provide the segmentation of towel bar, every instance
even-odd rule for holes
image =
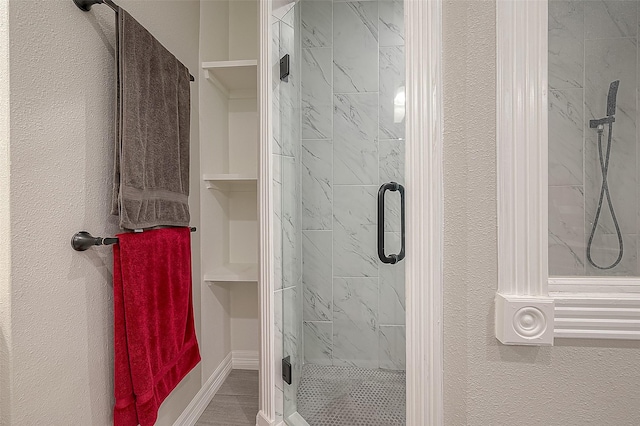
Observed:
[[[96,237],[92,236],[89,232],[85,231],[80,231],[73,235],[71,243],[72,248],[77,251],[85,251],[94,246],[109,245],[118,244],[118,237]],[[163,226],[157,226],[148,230],[156,229],[167,228]],[[196,227],[190,227],[190,232],[196,232]]]
[[[80,9],[86,12],[90,11],[91,7],[96,4],[105,4],[113,10],[117,15],[118,11],[118,6],[111,0],[73,0],[76,6]],[[190,81],[195,81],[194,76],[190,74]]]

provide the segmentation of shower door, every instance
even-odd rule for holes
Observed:
[[[273,48],[273,143],[276,304],[276,335],[281,338],[283,379],[282,386],[283,402],[275,410],[289,425],[405,425],[405,313],[403,232],[405,111],[404,20],[403,1],[353,1],[302,0],[275,9],[272,18]]]

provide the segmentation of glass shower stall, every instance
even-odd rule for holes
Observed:
[[[388,0],[359,1],[302,0],[275,8],[272,17],[273,116],[272,121],[276,304],[276,344],[283,360],[282,400],[277,406],[278,413],[289,425],[405,425],[405,369],[404,206],[405,79],[403,2]]]
[[[639,276],[638,243],[640,225],[638,172],[640,163],[638,113],[638,14],[640,10],[637,1],[602,2],[598,1],[562,1],[550,0],[549,5],[549,262],[549,275],[557,277],[597,277],[601,283],[604,277],[629,278]]]

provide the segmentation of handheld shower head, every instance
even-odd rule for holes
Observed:
[[[616,80],[610,84],[607,101],[607,116],[611,116],[615,115],[616,109],[616,101],[618,88],[620,81]]]
[[[589,123],[591,128],[597,128],[602,125],[615,122],[615,116],[617,101],[617,93],[620,81],[615,79],[610,85],[607,100],[607,113],[606,117],[599,119],[592,119]]]

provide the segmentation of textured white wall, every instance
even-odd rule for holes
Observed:
[[[470,1],[448,0],[444,6],[445,198],[445,420],[446,426],[467,425],[537,425],[554,426],[585,425],[636,425],[640,419],[640,342],[557,340],[555,347],[509,347],[499,345],[493,334],[493,299],[497,284],[496,229],[495,96],[495,2],[486,0]]]
[[[233,289],[230,293],[230,315],[231,337],[231,350],[255,351],[257,353],[259,349],[259,320],[258,316],[259,310],[259,303],[256,283],[233,283]]]
[[[10,334],[11,328],[10,313],[10,256],[9,233],[10,227],[9,204],[9,110],[9,96],[10,92],[9,81],[9,29],[8,0],[0,0],[0,423],[9,413],[10,405],[7,396],[10,390]]]
[[[13,0],[9,4],[11,103],[11,304],[13,362],[12,366],[11,419],[3,412],[0,424],[111,425],[112,393],[112,302],[111,251],[105,248],[76,253],[69,246],[69,239],[74,232],[85,228],[97,235],[110,235],[117,232],[116,219],[109,216],[108,202],[110,195],[113,145],[114,61],[114,13],[106,6],[96,6],[90,14],[79,11],[70,0],[41,1]],[[132,1],[122,0],[118,3],[127,9],[197,75],[198,54],[199,1]],[[171,424],[200,387],[200,374],[198,370],[191,374],[161,409],[159,424]],[[192,224],[198,225],[198,92],[196,83],[192,88],[192,153]],[[199,255],[194,251],[194,277],[199,278]],[[199,307],[199,282],[195,287],[195,305]],[[196,234],[193,248],[200,247]]]

